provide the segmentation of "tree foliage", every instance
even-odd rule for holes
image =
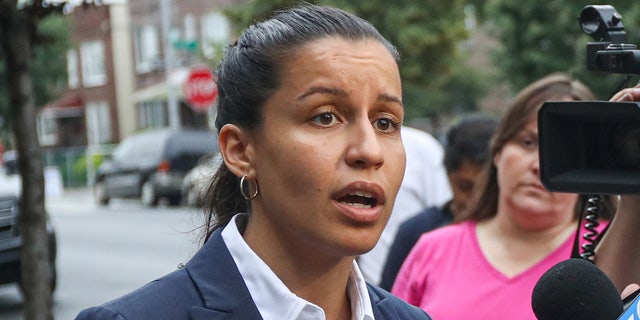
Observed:
[[[438,0],[400,0],[396,1],[374,0],[325,0],[310,2],[316,4],[325,4],[342,8],[366,19],[376,26],[384,36],[396,45],[401,55],[400,71],[403,79],[404,100],[408,118],[428,116],[450,110],[455,106],[460,109],[467,110],[476,108],[476,101],[484,92],[485,87],[483,81],[457,81],[464,79],[477,79],[478,73],[451,67],[463,65],[465,60],[465,54],[460,47],[460,42],[469,36],[465,25],[465,0],[442,1]],[[249,25],[266,17],[275,9],[289,7],[301,2],[286,0],[254,0],[243,6],[230,9],[226,12],[238,30],[242,30]]]
[[[377,0],[317,0],[310,3],[333,5],[355,13],[372,22],[400,51],[402,58],[400,65],[408,118],[436,115],[442,113],[471,111],[477,107],[477,101],[494,85],[500,82],[508,83],[513,93],[545,75],[556,72],[566,72],[589,85],[600,99],[607,99],[624,81],[626,76],[589,71],[585,65],[586,43],[594,40],[582,33],[577,18],[586,4],[611,4],[622,14],[628,37],[628,43],[637,43],[640,39],[640,2],[629,0],[584,2],[576,0],[552,0],[546,1],[526,0],[514,2],[510,0],[453,0],[449,1],[429,0],[424,1],[412,0],[387,1]],[[238,31],[265,18],[275,9],[292,6],[301,2],[289,0],[253,0],[244,6],[227,10]],[[481,28],[498,41],[490,53],[493,59],[485,65],[479,65],[468,62],[476,47],[465,48],[465,41],[470,34]],[[479,26],[470,30],[465,28],[465,18],[469,18],[468,8],[475,8],[475,13],[471,17],[476,19]],[[493,70],[498,70],[495,78]]]
[[[502,78],[509,83],[514,91],[518,90],[537,79],[553,72],[567,72],[589,85],[600,99],[607,99],[619,84],[624,76],[599,73],[586,70],[585,61],[586,45],[588,41],[596,41],[582,33],[577,19],[586,3],[576,0],[553,0],[545,1],[527,0],[515,2],[508,0],[486,0],[483,15],[492,27],[493,33],[502,45],[495,51],[494,62],[500,71]],[[628,35],[628,42],[635,43],[638,39],[637,19],[640,10],[640,2],[628,0],[626,1],[593,1],[587,4],[612,4],[623,17],[623,21]]]
[[[34,87],[35,101],[36,105],[41,106],[62,94],[66,88],[67,76],[66,51],[70,48],[69,33],[69,20],[61,15],[52,15],[43,19],[38,26],[38,30],[43,36],[46,42],[38,44],[34,49],[34,56],[30,72],[34,78]]]
[[[41,106],[61,95],[65,87],[67,74],[66,71],[66,51],[70,46],[68,35],[69,31],[69,20],[61,15],[50,15],[43,18],[37,25],[38,39],[34,44],[30,74],[32,75],[34,90],[34,98],[37,106]],[[5,71],[2,55],[0,55],[0,118],[4,119],[0,124],[0,141],[7,146],[11,129],[10,116],[10,112]]]

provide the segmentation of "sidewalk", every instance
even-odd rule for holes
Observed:
[[[93,195],[92,194],[92,190],[88,187],[76,187],[72,188],[65,188],[61,191],[60,195],[47,197],[47,200],[52,199],[52,200],[57,199],[62,199],[73,200],[71,199],[80,200],[88,200],[86,199],[92,200]]]
[[[51,215],[87,215],[95,212],[96,206],[93,200],[92,190],[87,187],[81,187],[77,188],[65,188],[58,194],[53,196],[49,195],[46,198],[46,207]]]

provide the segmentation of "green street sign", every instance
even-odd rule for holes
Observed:
[[[195,52],[197,49],[198,45],[197,41],[193,40],[188,40],[190,41],[184,40],[178,40],[173,42],[173,45],[175,49],[179,50],[183,50],[191,52]]]

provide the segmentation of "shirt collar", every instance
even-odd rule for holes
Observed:
[[[239,230],[244,230],[249,215],[240,213],[234,216],[229,223],[222,231],[221,235],[242,276],[254,302],[263,318],[267,320],[272,319],[305,320],[325,319],[324,311],[320,307],[297,296],[289,290],[264,261],[257,256],[244,240]],[[370,299],[365,280],[356,262],[354,260],[348,282],[348,294],[351,300],[352,320],[374,320],[373,312]]]
[[[365,279],[359,268],[354,258],[351,272],[348,283],[348,293],[351,301],[352,315],[352,319],[357,320],[374,320],[374,316],[370,298]]]

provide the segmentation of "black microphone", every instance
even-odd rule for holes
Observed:
[[[613,282],[598,268],[592,262],[579,258],[573,258],[559,263],[550,268],[537,282],[532,293],[532,309],[538,320],[567,320],[571,319],[590,320],[615,320],[623,311],[623,305],[622,300]]]

